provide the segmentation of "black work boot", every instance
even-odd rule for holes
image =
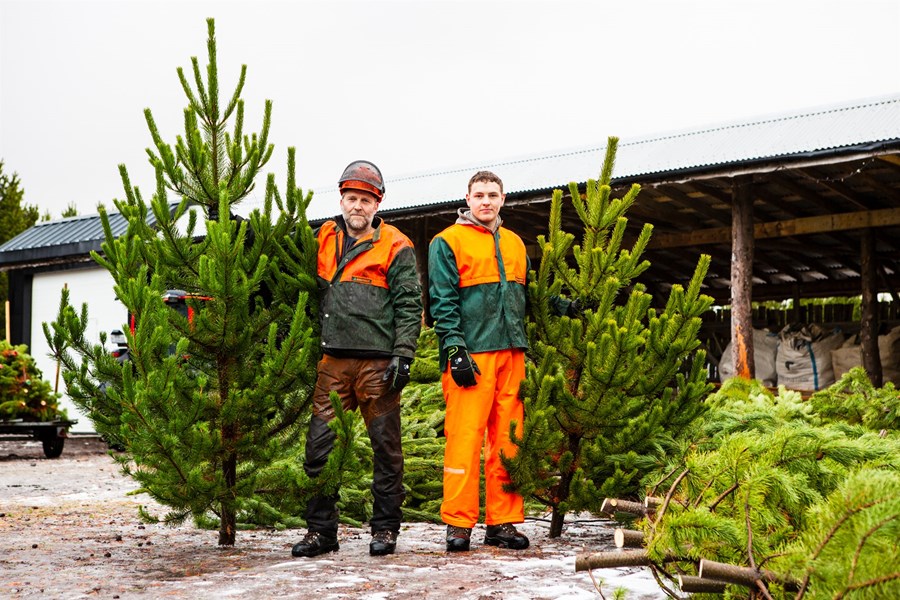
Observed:
[[[452,552],[461,551],[468,551],[470,548],[471,528],[466,528],[449,525],[447,527],[446,542],[447,550]]]
[[[395,552],[398,533],[390,530],[380,530],[373,534],[369,547],[370,556],[379,556],[392,554]]]
[[[330,537],[319,532],[309,531],[300,542],[294,545],[292,549],[292,556],[297,557],[313,557],[330,552],[335,552],[339,550],[339,545],[336,537]]]
[[[525,549],[529,547],[529,541],[527,537],[516,530],[516,528],[509,522],[504,524],[487,526],[484,544],[517,550]]]

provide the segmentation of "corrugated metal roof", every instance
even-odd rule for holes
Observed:
[[[688,129],[665,134],[619,140],[615,177],[620,180],[656,174],[669,173],[799,155],[818,155],[852,147],[900,139],[900,94],[856,101],[731,122],[698,129]],[[475,164],[444,170],[432,171],[386,180],[387,193],[381,211],[389,211],[463,200],[467,180],[475,171],[485,169],[494,171],[503,179],[506,192],[512,194],[567,186],[570,181],[582,182],[598,176],[606,148],[605,144],[596,146]],[[315,189],[315,198],[308,211],[311,221],[335,215],[336,186]]]
[[[99,214],[78,216],[38,223],[0,246],[0,265],[21,263],[28,261],[39,261],[77,255],[87,255],[91,250],[99,251],[105,238]],[[109,213],[109,222],[113,235],[118,236],[124,234],[127,228],[127,220],[119,213]],[[155,224],[156,220],[152,212],[148,212],[147,222],[151,225]]]

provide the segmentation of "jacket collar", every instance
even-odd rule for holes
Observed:
[[[374,230],[371,236],[373,242],[377,242],[380,238],[381,234],[382,226],[384,222],[382,218],[376,215],[373,219]],[[342,215],[339,215],[334,218],[335,228],[341,230],[345,235],[349,235],[347,229],[345,221]],[[360,239],[366,239],[365,237]]]
[[[495,228],[492,230],[484,225],[472,216],[471,210],[464,208],[460,208],[458,211],[458,217],[455,224],[474,226],[478,227],[492,234],[496,233],[502,225],[502,220],[498,213]]]

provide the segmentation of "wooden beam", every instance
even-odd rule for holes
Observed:
[[[834,214],[757,224],[754,227],[754,239],[777,238],[823,233],[900,225],[900,208]],[[655,234],[648,245],[649,249],[670,248],[714,244],[729,244],[731,239],[731,227],[721,227],[680,234]]]
[[[730,223],[730,213],[726,210],[713,209],[704,199],[691,197],[683,191],[673,186],[667,186],[663,188],[657,188],[661,194],[671,199],[673,203],[677,204],[683,208],[708,219],[714,222],[723,223]]]
[[[859,194],[855,192],[844,183],[837,181],[831,181],[825,176],[820,175],[810,168],[808,169],[798,169],[797,172],[818,184],[830,190],[855,206],[864,210],[872,210],[873,207],[858,198]]]
[[[900,155],[894,154],[884,154],[886,155],[881,155],[877,157],[878,159],[891,164],[895,165],[900,166]]]

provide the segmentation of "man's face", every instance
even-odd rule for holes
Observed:
[[[499,184],[495,182],[476,181],[472,184],[469,192],[466,197],[466,201],[473,217],[479,222],[489,228],[493,229],[498,217],[500,209],[503,205],[505,200],[505,194],[501,193],[501,189]]]
[[[353,237],[359,237],[371,232],[373,219],[378,209],[378,203],[376,197],[368,192],[348,188],[342,195],[340,203],[342,213],[349,232]]]

